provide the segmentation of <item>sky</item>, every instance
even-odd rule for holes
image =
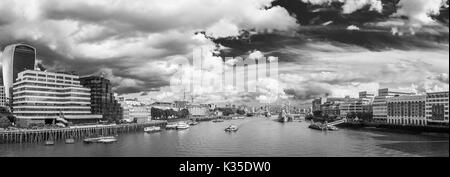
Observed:
[[[49,71],[74,71],[82,75],[103,73],[113,83],[113,90],[122,96],[161,101],[171,101],[183,99],[183,92],[171,89],[170,84],[174,76],[181,71],[196,71],[193,67],[180,69],[178,58],[186,58],[192,63],[193,49],[200,47],[206,48],[205,69],[201,77],[207,82],[216,80],[220,73],[218,68],[222,63],[233,64],[227,57],[240,57],[251,60],[278,58],[278,79],[269,78],[257,80],[247,79],[248,84],[258,86],[258,92],[240,92],[227,87],[219,93],[215,84],[206,85],[188,94],[198,102],[216,103],[221,102],[263,102],[284,100],[307,102],[316,97],[338,97],[349,96],[356,97],[359,91],[377,92],[378,88],[387,88],[418,93],[449,90],[448,1],[444,0],[188,0],[65,0],[1,0],[0,5],[0,53],[7,44],[22,42],[29,43],[37,47],[37,62]]]

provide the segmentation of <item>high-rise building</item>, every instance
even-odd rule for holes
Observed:
[[[95,114],[99,114],[103,115],[103,120],[113,121],[117,121],[123,119],[123,109],[120,104],[115,98],[114,94],[112,91],[112,86],[109,80],[101,76],[91,75],[93,76],[80,77],[80,83],[85,87],[90,88],[91,97],[90,102],[91,100],[91,111]]]
[[[3,81],[2,77],[0,77],[0,107],[7,107],[6,100],[5,92],[4,90]]]
[[[13,84],[18,76],[18,72],[19,73],[26,70],[34,70],[35,66],[36,52],[35,48],[27,44],[19,43],[21,44],[14,44],[6,46],[1,57],[2,64],[3,80],[3,84],[7,103],[12,100],[12,91],[11,91]]]
[[[6,102],[6,98],[4,90],[4,86],[0,85],[0,107],[5,107],[7,106]]]
[[[63,118],[75,124],[80,123],[94,123],[99,121],[103,116],[92,114],[90,104],[90,89],[80,85],[79,76],[71,74],[46,72],[45,71],[27,70],[26,71],[20,72],[16,81],[13,85],[13,114],[20,120],[25,120],[29,123],[44,123],[49,124],[59,118]]]
[[[445,92],[441,92],[427,93],[426,104],[426,111],[425,109],[426,117],[427,121],[429,125],[449,125],[449,92],[447,91]]]
[[[428,125],[425,116],[425,109],[426,95],[403,95],[405,96],[392,97],[387,99],[387,123],[391,124],[406,125],[418,125],[423,126]]]

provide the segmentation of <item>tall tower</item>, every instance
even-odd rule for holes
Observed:
[[[18,72],[19,73],[26,70],[34,70],[35,66],[36,54],[36,49],[30,45],[22,43],[17,44],[13,44],[6,46],[1,57],[2,65],[3,79],[3,83],[5,91],[5,97],[9,103],[12,99],[12,88],[13,84],[18,76]]]

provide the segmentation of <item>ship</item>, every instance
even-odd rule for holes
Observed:
[[[285,110],[282,110],[279,115],[277,121],[282,122],[286,122],[293,121],[292,117],[291,116],[287,114]]]
[[[238,127],[234,125],[230,125],[224,129],[226,130],[224,131],[230,132],[234,132],[238,130]]]

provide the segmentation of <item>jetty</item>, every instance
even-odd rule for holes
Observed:
[[[68,139],[80,140],[88,137],[99,136],[113,136],[126,133],[137,132],[143,131],[144,128],[150,126],[165,126],[167,123],[167,121],[157,120],[145,123],[133,124],[122,124],[100,125],[88,125],[72,126],[65,128],[39,129],[22,129],[14,130],[0,131],[0,144],[19,143],[42,143],[48,141],[64,141]]]

